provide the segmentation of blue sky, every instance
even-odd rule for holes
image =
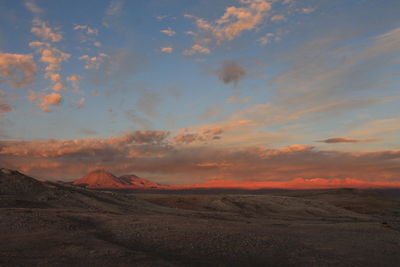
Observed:
[[[30,142],[56,140],[107,140],[137,131],[167,131],[170,145],[202,149],[209,147],[264,147],[276,149],[293,145],[303,145],[319,151],[335,151],[339,153],[364,153],[378,151],[397,151],[399,147],[400,117],[399,71],[400,63],[400,2],[396,0],[336,0],[332,1],[292,0],[249,0],[185,1],[172,0],[132,1],[123,0],[61,1],[39,0],[13,1],[1,0],[0,6],[0,137],[2,142]],[[213,139],[204,136],[208,129],[220,129],[222,134]],[[179,136],[191,135],[186,139]]]

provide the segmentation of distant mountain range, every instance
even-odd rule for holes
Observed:
[[[136,189],[173,190],[208,189],[242,189],[247,190],[270,189],[316,189],[339,188],[400,188],[400,182],[372,181],[366,181],[349,178],[341,179],[336,178],[332,179],[314,178],[310,179],[298,178],[286,181],[240,181],[220,179],[210,180],[198,184],[176,185],[161,185],[132,174],[128,175],[123,175],[118,177],[104,170],[96,170],[79,179],[72,182],[72,184],[81,186],[91,189],[135,190]]]

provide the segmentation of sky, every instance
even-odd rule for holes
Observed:
[[[35,0],[0,0],[0,165],[42,178],[71,181],[95,169],[105,169],[119,175],[133,173],[163,184],[190,184],[217,180],[270,182],[305,181],[328,181],[400,182],[400,1],[394,0],[159,0],[138,1],[118,0]]]

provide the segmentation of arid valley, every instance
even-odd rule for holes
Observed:
[[[326,190],[270,190],[264,191],[226,190],[177,190],[168,192],[162,191],[140,190],[133,193],[123,193],[93,190],[60,182],[44,182],[36,180],[16,171],[0,169],[0,266],[198,266],[397,266],[400,262],[400,202],[399,191],[391,190],[332,189]]]

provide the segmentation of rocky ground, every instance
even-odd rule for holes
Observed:
[[[90,190],[62,183],[39,182],[18,172],[0,169],[0,266],[240,266],[400,266],[400,198],[391,193],[350,189],[273,192],[263,194],[193,193],[186,192],[163,194],[123,194]]]

